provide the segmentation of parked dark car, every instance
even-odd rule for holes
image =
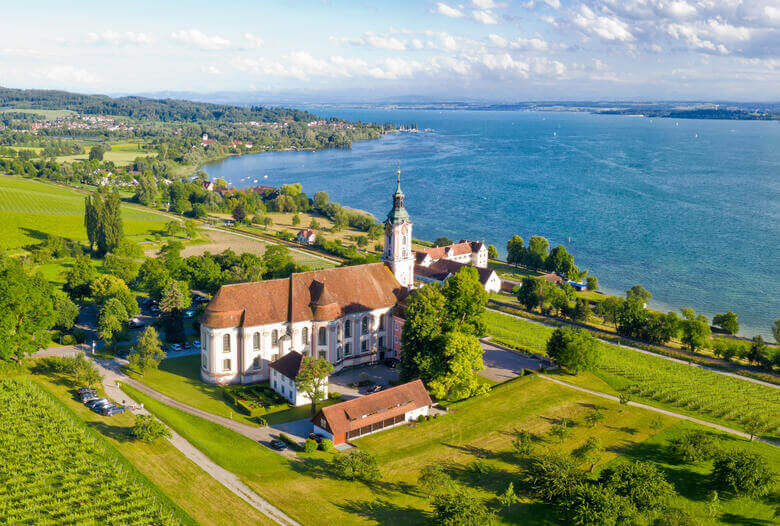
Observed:
[[[288,448],[287,444],[283,441],[279,439],[275,439],[270,441],[270,447],[278,451],[282,451],[287,449]]]
[[[125,408],[121,406],[111,404],[113,405],[105,406],[100,410],[101,414],[105,416],[113,416],[117,414],[121,414],[125,412]]]
[[[79,395],[82,395],[88,393],[97,393],[97,390],[93,388],[82,387],[77,390],[77,391]]]
[[[133,318],[128,321],[128,327],[132,329],[137,329],[141,328],[145,326],[145,323],[137,318]]]
[[[392,368],[396,368],[400,362],[401,361],[395,358],[388,358],[384,360],[384,363],[387,367]]]
[[[80,396],[82,403],[86,404],[93,401],[100,399],[100,396],[96,393],[85,393],[80,395]]]
[[[99,398],[87,402],[86,405],[89,409],[96,410],[100,407],[104,405],[112,403],[106,398]]]
[[[325,438],[323,435],[315,433],[310,433],[308,436],[309,439],[315,440],[318,444]]]

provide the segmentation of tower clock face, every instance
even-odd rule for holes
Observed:
[[[404,225],[402,228],[402,234],[406,235],[408,232],[408,227]]]

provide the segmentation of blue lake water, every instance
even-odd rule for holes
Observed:
[[[388,135],[379,140],[355,143],[351,150],[273,153],[233,157],[205,168],[212,177],[223,177],[237,187],[249,186],[255,178],[269,187],[299,181],[309,195],[325,189],[333,201],[372,212],[381,221],[390,208],[397,160],[401,162],[406,204],[414,222],[414,237],[431,240],[442,235],[452,238],[484,239],[503,252],[507,239],[517,233],[526,241],[534,233],[549,238],[551,247],[562,243],[574,255],[576,264],[599,277],[603,291],[620,292],[640,283],[653,294],[653,306],[667,310],[690,306],[709,316],[730,309],[739,314],[742,334],[769,333],[773,318],[780,317],[780,261],[778,248],[780,205],[780,122],[652,119],[567,112],[558,113],[340,109],[317,110],[318,114],[374,122],[415,123],[434,132]]]

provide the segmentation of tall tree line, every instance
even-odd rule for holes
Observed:
[[[111,251],[117,247],[124,236],[121,214],[121,200],[117,191],[102,188],[91,195],[85,196],[85,204],[84,223],[90,245],[90,250],[97,248],[97,252],[101,255]]]

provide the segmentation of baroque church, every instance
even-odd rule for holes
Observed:
[[[248,383],[270,380],[273,388],[296,404],[303,403],[293,384],[302,356],[320,357],[330,361],[336,373],[343,368],[400,357],[402,318],[398,317],[396,307],[408,294],[414,283],[415,255],[412,250],[412,221],[405,207],[399,172],[392,208],[386,219],[382,262],[298,273],[287,278],[222,286],[210,302],[201,318],[201,377],[205,382],[215,384]]]

